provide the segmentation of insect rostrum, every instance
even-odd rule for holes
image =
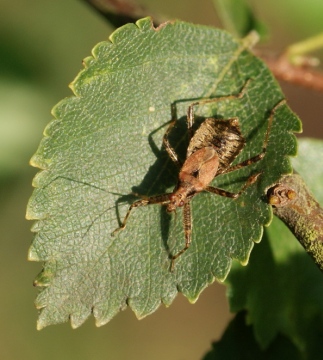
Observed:
[[[251,174],[239,192],[234,193],[218,188],[209,185],[216,176],[232,172],[257,162],[264,158],[266,151],[273,118],[277,108],[285,103],[284,98],[271,110],[261,152],[254,156],[235,165],[231,165],[244,147],[246,142],[241,132],[238,118],[222,119],[211,117],[205,119],[193,135],[193,124],[195,120],[194,107],[199,105],[233,99],[239,99],[243,97],[251,80],[247,80],[239,93],[237,94],[201,100],[190,104],[187,111],[187,123],[189,142],[185,162],[181,163],[175,150],[168,141],[169,134],[176,123],[177,119],[172,119],[163,137],[163,144],[170,158],[179,168],[178,180],[173,192],[149,197],[145,197],[133,203],[129,208],[124,219],[120,225],[111,235],[115,235],[119,231],[124,229],[130,214],[134,208],[154,204],[164,205],[169,213],[174,212],[179,207],[183,207],[183,221],[185,240],[185,246],[177,253],[171,256],[171,270],[174,269],[175,260],[183,254],[190,247],[192,230],[191,207],[190,200],[200,192],[205,191],[229,198],[236,199],[244,192],[246,188],[256,182],[261,173]]]

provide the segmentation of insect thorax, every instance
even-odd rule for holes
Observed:
[[[240,153],[245,144],[245,140],[241,133],[239,125],[238,118],[234,118],[225,120],[212,118],[207,118],[196,131],[189,144],[187,151],[187,157],[199,149],[209,146],[213,146],[216,150],[219,157],[219,166],[218,173],[220,173],[229,166]]]

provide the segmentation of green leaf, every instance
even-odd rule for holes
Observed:
[[[239,312],[231,322],[220,340],[214,343],[211,351],[207,353],[203,360],[256,360],[260,359],[265,360],[280,360],[290,359],[297,360],[303,358],[300,352],[290,340],[282,335],[278,335],[270,346],[265,350],[261,349],[255,339],[252,326],[245,324],[245,318],[246,316],[244,312]]]
[[[279,334],[283,334],[293,341],[296,346],[310,358],[319,358],[318,356],[323,350],[322,342],[318,338],[323,328],[323,287],[322,274],[315,264],[285,225],[279,220],[275,218],[272,224],[265,232],[263,240],[253,253],[248,268],[243,268],[235,263],[227,280],[230,305],[232,311],[248,310],[248,322],[253,325],[257,341],[263,348],[268,347],[275,337]],[[323,149],[323,142],[318,140],[299,139],[299,156],[292,161],[296,169],[307,182],[310,188],[318,199],[323,198],[322,187],[323,166],[318,166],[317,157]]]
[[[323,189],[322,185],[323,173],[323,167],[320,160],[323,153],[323,142],[322,140],[306,138],[300,138],[298,141],[298,147],[299,149],[297,157],[292,159],[292,164],[295,169],[302,177],[311,191],[315,194],[316,200],[323,206]]]
[[[275,217],[272,224],[266,231],[260,245],[255,248],[248,267],[243,269],[238,264],[234,265],[227,281],[229,285],[228,292],[231,310],[235,312],[243,310],[248,310],[248,323],[254,325],[255,337],[262,348],[266,348],[280,332],[289,338],[303,351],[306,347],[307,335],[315,333],[317,327],[313,327],[314,320],[322,327],[323,305],[323,289],[322,274],[308,255],[283,223]]]
[[[119,29],[111,35],[110,40],[99,44],[93,49],[93,56],[84,60],[85,66],[71,86],[76,96],[61,101],[53,110],[54,119],[45,130],[44,137],[31,163],[42,169],[33,182],[35,189],[28,206],[27,218],[38,220],[32,228],[36,235],[29,251],[29,260],[45,262],[43,273],[36,280],[36,285],[45,287],[38,296],[36,304],[41,311],[38,324],[39,328],[71,319],[73,327],[80,326],[93,311],[97,325],[103,325],[128,304],[140,319],[156,310],[160,304],[170,305],[179,290],[192,302],[196,301],[202,290],[216,279],[224,280],[230,269],[232,258],[247,264],[253,244],[261,240],[263,225],[270,223],[272,217],[271,208],[262,200],[266,188],[291,169],[287,155],[295,155],[296,147],[295,139],[291,132],[300,130],[299,120],[286,105],[280,107],[275,114],[267,154],[263,160],[240,170],[217,178],[214,184],[230,191],[239,191],[250,174],[262,173],[259,180],[245,191],[237,201],[206,193],[200,194],[193,199],[193,241],[190,249],[176,261],[175,272],[170,272],[170,256],[184,247],[184,238],[180,210],[176,216],[169,216],[163,207],[155,205],[135,209],[130,217],[125,230],[112,237],[111,232],[118,227],[118,218],[123,219],[130,204],[135,200],[132,191],[145,195],[159,194],[171,191],[175,185],[178,171],[162,147],[162,139],[171,116],[171,104],[176,102],[179,121],[170,138],[182,158],[186,156],[186,110],[192,99],[238,94],[247,80],[251,79],[245,95],[240,99],[233,99],[199,107],[196,112],[202,118],[211,115],[226,119],[238,116],[247,143],[236,163],[261,153],[271,109],[284,97],[266,66],[246,49],[248,41],[237,41],[224,31],[177,21],[167,23],[155,29],[148,17]]]
[[[262,39],[266,38],[268,36],[266,27],[257,17],[255,13],[252,8],[246,0],[213,0],[214,5],[221,20],[225,28],[238,37],[243,37],[247,35],[254,30],[259,34]]]

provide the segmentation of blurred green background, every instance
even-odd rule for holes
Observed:
[[[205,290],[196,304],[191,306],[180,294],[171,307],[166,309],[162,306],[157,312],[141,321],[137,320],[130,310],[121,313],[107,325],[101,328],[95,328],[93,318],[80,328],[73,331],[68,323],[50,327],[40,332],[36,330],[37,312],[32,305],[38,291],[32,287],[32,281],[41,268],[41,264],[27,262],[27,251],[32,238],[30,228],[32,224],[24,219],[27,201],[32,192],[31,181],[36,172],[28,164],[42,137],[42,131],[51,118],[50,110],[60,99],[71,95],[68,85],[82,67],[81,60],[86,57],[97,42],[107,39],[113,28],[82,0],[56,1],[45,0],[23,1],[0,0],[0,7],[0,182],[0,215],[2,257],[0,266],[1,286],[1,308],[0,349],[1,359],[133,359],[199,359],[209,350],[212,341],[219,339],[231,316],[228,309],[224,286],[215,284]],[[269,43],[271,49],[279,51],[292,42],[301,40],[323,30],[323,4],[321,0],[284,0],[265,0],[260,3],[253,0],[257,14],[268,26],[271,36]],[[289,104],[304,122],[304,136],[323,137],[322,117],[323,109],[322,94],[283,84]],[[209,25],[220,26],[211,0],[153,0],[140,1],[166,16]]]

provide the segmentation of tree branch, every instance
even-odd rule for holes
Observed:
[[[285,223],[305,249],[311,256],[320,269],[323,270],[323,210],[307,188],[299,174],[285,175],[279,182],[279,183],[268,190],[268,202],[273,205],[274,213],[277,216]]]
[[[265,55],[259,52],[255,51],[256,55],[262,58],[278,80],[282,80],[293,84],[298,85],[318,91],[323,92],[323,75],[322,71],[314,70],[310,60],[308,64],[306,61],[310,58],[303,58],[304,62],[300,65],[294,65],[290,60],[288,56],[284,54],[278,57],[276,57]]]
[[[153,16],[155,25],[158,25],[166,20],[162,16],[158,16],[154,14],[148,9],[140,5],[134,0],[83,0],[87,3],[99,13],[107,19],[113,26],[118,27],[126,24],[135,22],[139,19],[145,17],[149,15]]]

